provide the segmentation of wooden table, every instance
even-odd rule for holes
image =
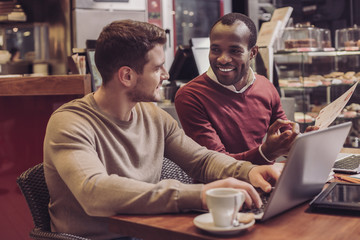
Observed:
[[[193,223],[193,219],[201,213],[172,214],[150,215],[120,215],[109,218],[109,227],[110,231],[139,238],[146,240],[177,240],[214,239],[228,239],[257,240],[272,239],[276,240],[303,239],[307,240],[320,239],[328,240],[339,239],[360,239],[360,214],[355,214],[351,215],[343,213],[332,214],[324,213],[314,213],[310,211],[308,203],[303,204],[273,218],[265,222],[257,223],[250,228],[238,234],[230,236],[218,236],[207,233],[197,228]],[[360,153],[360,149],[343,149],[342,152],[351,153]]]

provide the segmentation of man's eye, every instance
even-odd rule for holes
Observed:
[[[235,54],[242,54],[242,51],[238,49],[234,49],[230,51],[232,52],[230,53]]]
[[[219,53],[221,51],[217,48],[213,48],[212,47],[211,52],[215,53]]]

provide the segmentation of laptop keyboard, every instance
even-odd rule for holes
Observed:
[[[270,197],[271,192],[268,193],[264,192],[260,191],[262,192],[259,192],[260,197],[263,203],[263,205],[259,208],[249,208],[245,207],[239,212],[250,213],[254,213],[255,217],[256,220],[258,218],[255,216],[261,216],[264,211],[265,207],[267,204]]]
[[[349,169],[349,170],[358,168],[360,164],[360,155],[351,155],[349,156],[344,158],[338,161],[336,161],[333,167],[333,168],[340,169]]]

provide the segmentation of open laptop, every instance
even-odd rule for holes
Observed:
[[[262,213],[254,215],[258,221],[264,221],[313,198],[320,193],[328,178],[338,154],[341,150],[351,127],[351,121],[345,123],[329,127],[325,129],[310,132],[300,135],[296,138],[290,151],[282,173],[268,199],[265,205]]]

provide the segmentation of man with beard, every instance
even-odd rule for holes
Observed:
[[[210,47],[209,58],[210,66],[207,72],[197,77],[178,90],[175,97],[176,110],[185,133],[201,145],[213,150],[224,153],[237,159],[250,161],[255,164],[272,164],[277,157],[287,154],[293,141],[299,132],[298,125],[288,120],[282,108],[279,95],[272,83],[263,76],[255,74],[250,67],[250,61],[255,58],[258,52],[256,27],[250,18],[240,13],[230,13],[220,18],[213,26],[210,32]],[[266,142],[262,142],[267,133]]]
[[[160,87],[163,81],[170,77],[164,66],[165,55],[163,50],[166,39],[164,30],[152,24],[129,20],[115,21],[104,28],[96,43],[95,61],[104,83],[95,93],[91,93],[82,98],[67,103],[53,113],[49,121],[44,142],[44,165],[45,177],[50,196],[49,209],[52,231],[75,234],[93,239],[126,239],[108,231],[108,217],[118,214],[150,214],[183,212],[194,209],[207,209],[205,198],[206,190],[218,187],[228,187],[241,189],[246,196],[245,205],[260,207],[262,203],[259,195],[254,187],[258,187],[269,193],[271,189],[271,182],[278,179],[280,172],[272,166],[257,166],[245,161],[238,161],[226,155],[202,147],[187,136],[172,117],[153,103],[160,100]],[[206,184],[185,184],[173,179],[159,181],[164,157],[168,158],[175,162],[191,177]]]

